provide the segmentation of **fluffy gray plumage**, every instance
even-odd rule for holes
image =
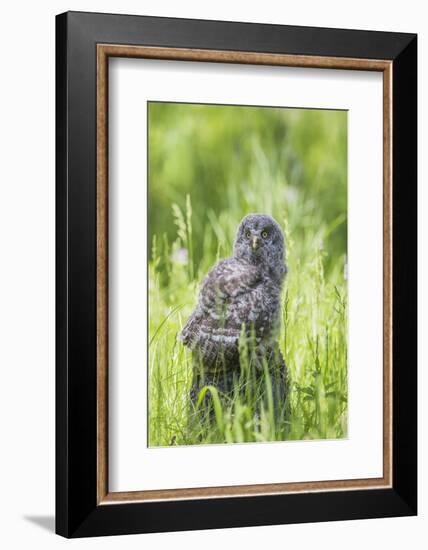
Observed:
[[[193,399],[204,384],[215,384],[221,392],[226,392],[230,389],[233,378],[240,371],[239,350],[240,335],[243,331],[247,334],[248,340],[252,342],[252,352],[256,370],[263,374],[263,358],[267,359],[269,370],[280,369],[281,387],[279,393],[283,396],[286,375],[284,362],[277,345],[277,331],[279,327],[281,290],[286,273],[284,237],[280,226],[272,217],[262,214],[249,214],[240,222],[235,239],[233,256],[221,261],[211,269],[202,284],[197,305],[179,336],[183,342],[193,352],[194,376],[192,392]]]

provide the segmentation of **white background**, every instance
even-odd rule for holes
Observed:
[[[238,544],[244,548],[267,547],[353,549],[384,547],[388,549],[425,548],[428,527],[427,508],[427,478],[424,469],[420,471],[420,516],[409,518],[269,527],[67,541],[53,535],[54,481],[54,14],[70,9],[275,23],[413,32],[419,32],[419,71],[420,99],[426,80],[428,19],[419,0],[409,0],[405,3],[385,0],[344,3],[340,0],[320,2],[316,0],[284,3],[271,0],[255,3],[222,1],[203,3],[195,1],[102,1],[78,2],[74,0],[50,2],[9,2],[3,6],[0,24],[2,67],[0,114],[1,159],[0,166],[0,332],[1,336],[0,361],[2,376],[0,387],[0,491],[0,544],[6,549],[71,547],[76,548],[170,548],[178,549],[231,547]],[[423,398],[427,388],[423,365],[426,359],[423,337],[427,338],[424,310],[428,310],[427,294],[420,287],[420,360],[419,395],[420,417],[420,465],[426,460],[426,432],[427,408]],[[422,186],[427,172],[423,154],[426,150],[426,107],[420,103],[419,179],[420,185],[419,221],[421,233],[418,250],[426,249],[426,225],[421,212],[427,212],[427,195]],[[420,281],[427,277],[425,253],[420,260]]]
[[[111,491],[141,490],[383,477],[382,395],[382,309],[383,161],[382,74],[374,72],[326,70],[276,67],[244,67],[235,65],[202,63],[132,59],[114,59],[110,62],[109,163],[109,237],[110,326],[109,331],[109,486]],[[147,449],[147,348],[145,320],[147,263],[146,256],[146,154],[146,126],[147,100],[231,104],[291,106],[304,108],[348,109],[348,250],[349,324],[348,359],[349,381],[349,419],[347,439],[331,441],[301,441],[244,445],[209,445]],[[227,464],[227,468],[208,467],[217,464]],[[268,469],[259,466],[270,463]]]

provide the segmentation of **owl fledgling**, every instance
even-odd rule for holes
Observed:
[[[272,217],[262,214],[249,214],[240,222],[235,239],[233,256],[221,261],[211,269],[202,284],[197,305],[180,334],[182,342],[192,350],[193,368],[193,384],[191,394],[194,402],[203,385],[213,385],[223,394],[228,394],[241,371],[240,357],[243,339],[247,341],[250,358],[257,379],[261,379],[266,373],[266,364],[271,375],[273,393],[279,401],[284,400],[286,388],[286,367],[278,346],[277,337],[280,320],[281,289],[286,273],[284,237],[280,226]]]

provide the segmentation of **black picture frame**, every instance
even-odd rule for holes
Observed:
[[[393,33],[120,15],[73,12],[57,15],[56,25],[56,533],[66,537],[76,537],[311,522],[415,515],[417,511],[417,43],[416,34]],[[96,180],[97,162],[96,47],[99,43],[317,56],[327,56],[391,61],[393,102],[392,117],[392,214],[393,218],[392,247],[393,300],[392,317],[393,480],[391,488],[328,491],[237,497],[97,504],[97,354],[96,275],[97,269]]]

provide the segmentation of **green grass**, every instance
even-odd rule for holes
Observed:
[[[345,276],[346,254],[346,112],[182,105],[153,103],[149,105],[149,420],[149,446],[337,438],[347,437],[347,286]],[[231,398],[226,401],[211,387],[212,420],[201,420],[201,415],[193,415],[189,395],[192,373],[190,354],[176,337],[195,306],[199,285],[210,268],[219,260],[231,254],[236,227],[243,216],[251,211],[272,214],[283,227],[286,239],[288,272],[283,291],[279,344],[288,368],[290,385],[288,406],[279,417],[274,414],[268,377],[258,390],[247,384],[250,373],[244,361]]]

